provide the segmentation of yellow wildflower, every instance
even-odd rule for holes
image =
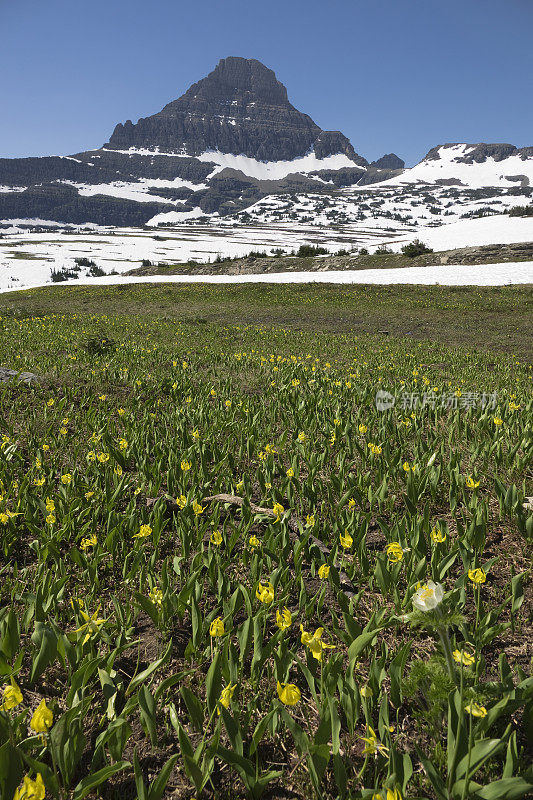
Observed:
[[[308,647],[312,655],[316,660],[321,661],[322,659],[322,654],[324,649],[335,649],[335,645],[330,645],[322,642],[323,628],[319,628],[312,634],[304,630],[303,625],[300,625],[301,637],[301,643]]]
[[[224,622],[220,616],[214,619],[211,623],[209,632],[211,637],[220,637],[224,635],[225,631]]]
[[[149,596],[153,603],[161,607],[163,598],[163,592],[158,587],[154,587],[149,591]]]
[[[85,611],[80,609],[80,613],[85,621],[75,632],[78,633],[85,631],[87,631],[82,643],[84,645],[94,634],[98,633],[102,626],[107,620],[102,618],[98,618],[98,613],[100,609],[99,605],[97,609],[92,615],[87,614]]]
[[[41,774],[37,772],[35,781],[28,776],[24,776],[22,788],[17,788],[13,797],[13,800],[44,800],[45,796],[45,786]]]
[[[2,709],[5,711],[9,710],[20,704],[23,700],[23,696],[19,687],[12,676],[10,684],[4,688],[2,693],[3,699]]]
[[[256,590],[256,596],[261,602],[265,604],[269,604],[273,601],[274,597],[274,589],[273,585],[269,582],[263,585],[260,581]]]
[[[210,542],[215,545],[219,546],[222,542],[222,536],[219,530],[213,530],[210,536]]]
[[[389,562],[393,564],[403,561],[403,549],[400,543],[394,542],[387,545],[385,549],[387,556]]]
[[[52,725],[53,721],[53,712],[47,707],[44,699],[42,699],[39,705],[33,714],[30,723],[30,728],[37,733],[46,733]]]
[[[292,623],[292,615],[290,611],[287,607],[284,607],[281,612],[278,609],[276,612],[276,624],[281,630],[285,630],[289,628]]]
[[[346,529],[344,535],[342,534],[339,535],[340,544],[344,549],[348,549],[352,546],[353,542],[353,538],[349,533]]]
[[[152,532],[152,528],[148,525],[144,524],[145,525],[141,525],[139,532],[135,534],[133,538],[145,538],[149,536]]]
[[[363,755],[372,755],[377,756],[379,754],[386,756],[388,753],[388,748],[383,745],[378,739],[376,734],[372,727],[368,726],[367,729],[367,737],[360,737],[365,744],[363,751]]]
[[[485,571],[481,568],[476,568],[468,570],[468,577],[474,585],[479,585],[486,582],[486,575]]]
[[[277,685],[277,693],[279,698],[284,705],[293,706],[299,702],[301,698],[301,693],[299,688],[295,684],[287,683],[280,683],[278,680]]]
[[[80,549],[86,550],[90,547],[95,547],[97,544],[97,537],[95,533],[89,537],[81,539]]]
[[[430,534],[431,539],[435,544],[444,542],[446,538],[446,532],[437,527],[433,527]]]
[[[475,655],[465,651],[460,651],[456,649],[453,652],[453,657],[456,662],[465,666],[469,667],[475,664]]]
[[[473,701],[465,707],[465,711],[475,717],[482,718],[487,717],[487,709],[483,706]]]
[[[224,688],[221,693],[218,703],[226,708],[229,708],[236,686],[236,684],[232,685],[229,685]],[[220,716],[220,710],[218,707],[217,712]]]
[[[199,516],[204,512],[205,508],[199,503],[195,500],[194,499],[192,506],[195,516]]]

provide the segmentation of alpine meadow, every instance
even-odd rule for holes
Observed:
[[[2,94],[0,136],[0,800],[527,800],[533,798],[533,151],[531,94],[533,5],[525,0],[329,0],[224,1],[98,0],[74,10],[66,1],[0,3]]]

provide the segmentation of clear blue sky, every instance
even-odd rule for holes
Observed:
[[[349,137],[357,152],[371,160],[392,150],[413,165],[433,146],[448,141],[510,142],[519,146],[533,145],[533,0],[261,0],[17,0],[0,0],[0,156],[69,154],[101,146],[108,139],[116,123],[153,114],[209,72],[223,56],[233,55],[257,58],[273,69],[288,89],[290,101],[325,129],[340,130]]]

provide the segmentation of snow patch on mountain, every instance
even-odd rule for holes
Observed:
[[[451,145],[438,148],[438,158],[425,158],[418,164],[396,177],[383,182],[379,185],[399,186],[398,185],[422,182],[435,184],[438,180],[458,180],[465,186],[472,188],[479,188],[493,186],[509,186],[517,184],[516,176],[524,176],[533,184],[533,158],[524,159],[516,155],[512,155],[498,162],[490,156],[483,162],[465,163],[459,160],[464,158],[474,149],[476,145],[464,144]]]
[[[213,214],[208,214],[200,209],[199,207],[196,207],[189,211],[179,211],[163,212],[155,216],[146,223],[147,226],[157,227],[160,224],[178,224],[190,220],[208,217],[218,217],[218,211]]]
[[[260,180],[280,180],[294,173],[308,173],[324,169],[335,170],[345,168],[355,168],[365,172],[364,168],[358,166],[344,154],[339,153],[319,159],[313,151],[304,156],[288,161],[281,161],[263,162],[244,155],[236,155],[214,151],[209,151],[197,156],[198,160],[209,163],[216,163],[221,169],[228,168],[238,170],[250,177]]]

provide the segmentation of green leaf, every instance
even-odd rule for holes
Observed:
[[[179,756],[177,755],[172,755],[164,765],[156,779],[152,783],[148,795],[148,800],[161,800],[173,768]]]
[[[365,649],[368,646],[372,643],[381,629],[381,627],[376,627],[378,628],[363,631],[350,645],[348,649],[348,656],[350,664],[350,670],[353,669],[356,661]]]
[[[276,712],[276,709],[272,709],[269,713],[264,716],[262,720],[258,723],[254,731],[250,745],[249,751],[250,757],[254,754],[256,750],[258,745],[263,737],[265,731],[269,723],[273,716]]]
[[[57,653],[57,646],[58,640],[54,631],[44,623],[36,621],[34,634],[32,636],[32,641],[40,647],[38,655],[33,661],[30,682],[32,683],[41,676],[47,667],[55,660]]]
[[[470,755],[470,761],[469,776],[472,777],[475,773],[492,755],[505,746],[505,741],[501,739],[486,739],[480,741],[473,746]],[[468,754],[466,754],[457,765],[456,774],[457,778],[459,779],[466,775],[468,767]]]
[[[187,686],[181,686],[180,691],[183,698],[190,716],[192,724],[194,725],[198,732],[203,733],[204,731],[204,711],[203,706],[198,697],[189,690]]]
[[[220,649],[216,654],[209,668],[206,678],[206,696],[208,711],[211,714],[218,702],[222,689],[222,679],[220,667]]]
[[[138,699],[140,710],[141,718],[148,732],[152,746],[156,746],[157,742],[156,704],[153,697],[149,690],[146,686],[141,686],[138,692]]]
[[[107,766],[93,774],[86,777],[78,783],[74,790],[73,796],[73,800],[82,800],[95,788],[101,785],[112,776],[125,769],[131,767],[131,763],[127,761],[121,761],[115,764]]]
[[[0,646],[0,652],[9,662],[14,658],[20,645],[20,631],[18,618],[13,609],[10,609],[6,619],[2,623]]]
[[[133,765],[134,763],[134,775],[137,793],[137,800],[147,800],[146,785],[145,787],[142,771],[136,750],[134,752]]]
[[[437,796],[438,800],[449,800],[445,784],[431,760],[423,756],[419,748],[415,745],[420,761],[429,780]]]
[[[0,748],[0,797],[12,798],[18,785],[22,780],[24,770],[21,757],[17,749],[7,740]]]
[[[506,778],[491,783],[477,791],[477,796],[483,800],[518,800],[529,794],[533,789],[533,783],[530,782],[520,777]]]
[[[86,741],[83,731],[83,720],[91,699],[87,698],[84,702],[68,710],[57,720],[50,733],[50,745],[62,775],[64,784],[69,786],[76,767],[82,757]]]
[[[161,658],[153,662],[142,672],[137,675],[132,679],[125,692],[126,696],[130,695],[134,690],[155,672],[167,661],[170,655],[172,647],[172,641],[170,641],[165,652]]]

